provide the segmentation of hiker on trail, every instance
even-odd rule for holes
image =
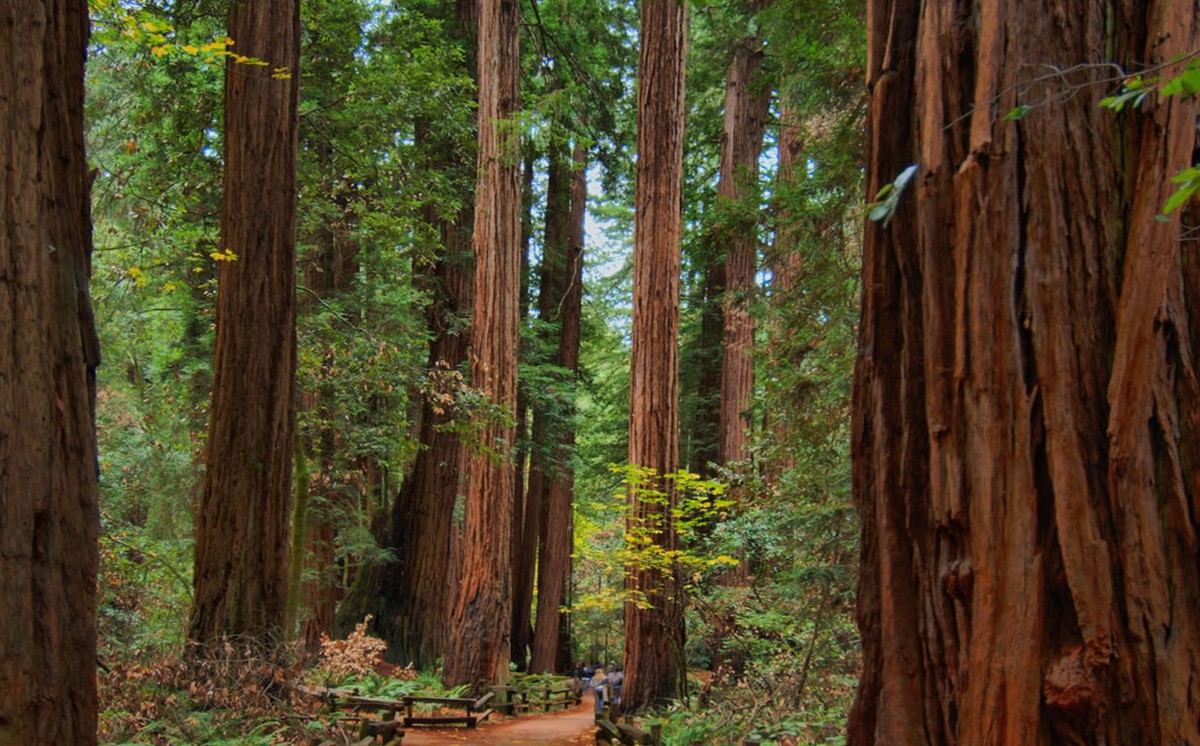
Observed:
[[[598,667],[590,680],[589,685],[594,694],[595,700],[595,713],[598,715],[602,712],[606,699],[608,679],[604,670],[602,667]]]
[[[623,673],[623,668],[614,663],[610,667],[611,671],[608,675],[608,682],[611,692],[612,703],[616,705],[620,705],[624,674]]]

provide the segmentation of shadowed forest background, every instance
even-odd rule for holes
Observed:
[[[1200,407],[1197,238],[1200,1],[1058,0],[1035,7],[989,2],[781,0],[403,0],[0,0],[0,118],[6,122],[0,174],[0,744],[349,744],[354,737],[310,696],[316,686],[348,687],[372,697],[430,696],[483,707],[496,686],[548,691],[587,664],[623,668],[622,711],[673,744],[1200,744]]]

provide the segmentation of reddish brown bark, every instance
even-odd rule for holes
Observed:
[[[70,0],[12,1],[0,2],[0,46],[5,57],[0,69],[0,119],[5,125],[0,147],[0,262],[0,610],[0,743],[41,745],[96,744],[97,715],[95,629],[98,522],[93,372],[100,359],[88,294],[91,247],[89,185],[83,135],[84,55],[88,36],[87,3]]]
[[[211,646],[225,636],[247,636],[262,643],[278,641],[286,614],[294,422],[296,161],[299,66],[299,6],[295,0],[232,4],[228,26],[234,53],[267,61],[266,66],[226,63],[225,174],[220,247],[236,255],[236,260],[222,262],[219,278],[213,397],[207,446],[204,492],[196,520],[194,596],[188,638],[202,646]],[[286,69],[288,78],[272,74],[275,68]]]
[[[300,605],[303,610],[299,638],[305,651],[312,653],[319,651],[322,637],[332,632],[333,628],[338,586],[334,552],[335,528],[326,516],[307,523],[303,528],[305,555],[304,561],[306,573],[309,577],[300,584]]]
[[[519,10],[515,0],[485,0],[479,4],[479,178],[477,183],[474,243],[476,266],[471,334],[472,385],[495,404],[509,412],[515,411],[519,321],[520,249],[520,185],[518,138],[509,120],[519,107],[518,74],[518,36]],[[514,436],[513,425],[492,421],[484,423],[481,442],[490,452],[471,451],[466,458],[467,491],[465,509],[463,572],[451,615],[443,678],[448,685],[467,684],[476,687],[505,680],[509,661],[511,598],[509,574],[512,521],[513,472],[507,458]]]
[[[1128,65],[1164,63],[1198,46],[1195,2],[1058,3],[1044,6],[880,1],[871,3],[869,72],[871,88],[869,194],[915,161],[921,168],[890,224],[867,226],[853,435],[854,489],[863,522],[859,620],[863,635],[864,667],[848,742],[890,744],[1200,743],[1200,702],[1194,695],[1200,662],[1200,575],[1197,571],[1195,480],[1197,389],[1192,365],[1197,284],[1195,248],[1182,241],[1179,216],[1155,219],[1173,188],[1169,176],[1192,163],[1196,102],[1161,96],[1119,116],[1099,107],[1113,59]],[[1003,121],[1004,113],[1023,103],[1032,107],[1020,121]]]
[[[718,462],[723,465],[748,459],[747,436],[751,428],[750,406],[753,393],[753,351],[755,327],[749,308],[755,288],[758,253],[757,224],[740,217],[747,212],[742,202],[757,197],[758,162],[769,109],[771,89],[758,79],[764,57],[758,39],[749,38],[737,46],[727,74],[718,199],[737,217],[723,223],[720,234],[726,250],[724,275],[723,338]]]
[[[678,470],[678,360],[682,170],[687,6],[678,0],[645,0],[640,9],[641,44],[638,77],[637,170],[635,192],[634,283],[631,367],[630,465],[653,470],[666,502],[648,501],[635,489],[629,493],[629,529],[655,529],[654,543],[669,551],[677,544],[671,511],[676,501],[672,482],[660,478]],[[684,627],[682,590],[676,579],[643,567],[627,568],[626,589],[644,595],[649,608],[628,601],[625,606],[625,663],[624,706],[640,710],[676,696],[683,653]]]
[[[514,627],[514,641],[520,638],[525,646],[532,642],[533,628],[529,627],[535,570],[545,544],[545,521],[548,516],[548,496],[554,473],[558,469],[557,452],[551,443],[558,438],[552,421],[556,415],[548,411],[544,402],[533,411],[529,468],[529,481],[525,499],[521,551],[512,558],[518,579],[514,595],[521,612],[519,618],[520,628]],[[547,152],[548,168],[544,225],[543,256],[541,265],[538,298],[538,316],[541,323],[539,340],[542,350],[552,345],[556,337],[552,329],[559,322],[563,291],[566,287],[568,224],[570,218],[571,166],[566,145],[558,136],[552,136]],[[555,128],[561,134],[561,124],[555,123]]]
[[[528,386],[520,384],[518,392],[516,441],[517,445],[514,463],[514,505],[512,538],[510,544],[513,594],[510,657],[518,672],[527,670],[527,653],[532,640],[531,611],[533,596],[534,574],[540,531],[543,497],[539,470],[534,467],[532,452],[545,437],[538,434],[545,429],[535,413],[530,424]],[[520,300],[521,328],[527,325],[530,301],[530,251],[533,229],[533,188],[536,151],[531,147],[525,149],[522,177],[522,215],[521,219],[522,257]],[[524,349],[519,353],[522,360],[528,359]]]
[[[538,609],[530,668],[534,672],[560,672],[570,665],[570,645],[564,634],[568,626],[562,608],[571,565],[573,485],[573,471],[570,461],[575,441],[575,431],[570,421],[575,412],[570,401],[562,415],[565,429],[551,450],[550,468],[545,473],[545,518],[541,551],[538,558]],[[556,206],[555,224],[560,220],[552,237],[550,213],[547,213],[547,261],[558,279],[547,284],[554,290],[547,298],[547,318],[557,320],[560,329],[556,365],[574,374],[578,369],[582,302],[582,280],[587,154],[585,147],[577,145],[571,162],[559,167],[557,179],[567,181],[565,203]],[[565,163],[565,152],[559,158]]]

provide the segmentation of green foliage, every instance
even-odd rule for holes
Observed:
[[[102,709],[99,718],[99,743],[104,744],[153,744],[157,746],[192,744],[207,746],[258,746],[267,744],[296,743],[339,737],[339,733],[302,702],[279,697],[279,689],[297,672],[280,664],[274,655],[262,658],[242,649],[236,657],[186,661],[175,655],[158,656],[143,663],[113,668],[98,679]]]
[[[868,217],[871,221],[880,223],[885,227],[889,224],[896,211],[901,196],[918,169],[918,164],[912,164],[901,171],[891,183],[884,185],[876,195],[874,202],[868,204]]]
[[[1022,119],[1031,111],[1031,107],[1027,105],[1018,105],[1011,109],[1002,117],[1002,121],[1018,121]]]
[[[191,541],[156,537],[138,526],[118,523],[104,514],[100,539],[100,567],[97,610],[98,658],[109,666],[124,665],[151,658],[180,647],[184,641],[184,620],[191,602]]]
[[[1159,82],[1158,78],[1145,79],[1140,75],[1135,75],[1125,80],[1116,95],[1104,98],[1100,101],[1100,105],[1119,113],[1127,106],[1134,108],[1140,107],[1149,95],[1155,91],[1155,85]]]
[[[659,476],[653,468],[626,464],[610,466],[613,472],[622,475],[621,486],[614,496],[625,512],[624,546],[613,555],[614,562],[625,569],[627,577],[641,571],[651,571],[666,578],[673,578],[686,587],[694,586],[706,577],[738,564],[737,560],[727,555],[708,556],[694,552],[697,537],[713,523],[725,515],[734,502],[725,497],[725,485],[685,471]],[[626,584],[624,601],[643,607],[651,605],[642,590]],[[665,548],[660,538],[665,531],[674,531],[679,548]],[[641,508],[634,510],[634,499]]]
[[[1171,179],[1172,183],[1179,184],[1179,188],[1169,197],[1163,207],[1163,213],[1168,214],[1177,209],[1200,192],[1200,166],[1194,166],[1174,175]]]
[[[1164,97],[1180,96],[1186,98],[1200,92],[1200,62],[1193,54],[1174,60],[1168,66],[1184,65],[1178,74],[1164,80],[1161,76],[1147,77],[1136,75],[1126,78],[1116,94],[1102,99],[1100,105],[1120,114],[1127,106],[1134,108],[1140,107],[1151,93],[1157,92]],[[1168,220],[1167,216],[1186,203],[1200,192],[1200,166],[1195,165],[1172,176],[1171,182],[1180,185],[1168,198],[1163,206],[1161,215],[1157,216],[1160,221]]]

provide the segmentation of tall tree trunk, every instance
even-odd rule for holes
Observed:
[[[97,743],[95,628],[98,524],[94,370],[100,359],[88,292],[91,253],[90,186],[83,137],[84,56],[88,37],[87,5],[81,0],[4,1],[0,3],[0,45],[6,60],[0,67],[0,119],[5,127],[0,153],[4,187],[0,191],[0,429],[0,610],[0,743],[41,745]]]
[[[267,61],[265,66],[227,62],[224,200],[220,248],[237,256],[222,263],[219,280],[213,400],[207,446],[205,486],[197,523],[193,606],[189,623],[189,639],[208,647],[227,636],[248,636],[262,643],[278,642],[286,612],[294,422],[296,161],[299,66],[299,8],[297,0],[231,4],[228,27],[235,53]],[[274,69],[286,69],[286,78],[273,73]]]
[[[662,478],[677,471],[679,426],[678,395],[678,358],[682,171],[687,5],[679,0],[645,0],[640,9],[641,39],[638,79],[638,114],[633,315],[631,373],[630,466],[654,470],[654,484],[645,486],[662,492],[665,500],[651,499],[639,489],[630,489],[628,530],[632,534],[651,532],[647,539],[668,552],[677,546],[672,510],[676,503],[673,482]],[[677,695],[683,657],[684,628],[682,586],[671,574],[636,565],[626,569],[626,589],[643,597],[647,604],[625,602],[625,707],[639,710],[665,701]]]
[[[559,627],[555,671],[565,672],[573,669],[572,615],[569,610],[573,607],[574,531],[574,474],[572,462],[574,457],[576,400],[572,399],[568,414],[571,428],[564,437],[563,449],[567,454],[560,480],[556,481],[548,498],[551,511],[547,521],[547,564],[562,568],[563,580],[561,584],[554,583],[552,576],[558,569],[547,569],[547,603],[554,602],[553,588],[561,588],[561,596],[556,605],[568,608],[568,613],[558,613]],[[569,243],[573,285],[566,294],[560,346],[560,365],[573,373],[573,380],[577,383],[582,336],[583,275],[588,191],[588,148],[577,140],[575,145]],[[560,565],[557,561],[560,552],[566,559]],[[565,526],[559,527],[565,513]],[[564,542],[556,546],[555,541]]]
[[[789,209],[790,193],[796,186],[795,161],[802,147],[798,114],[785,95],[781,95],[777,142],[778,146],[778,168],[775,192],[775,230],[770,255],[772,313],[768,334],[768,369],[772,372],[786,370],[792,365],[785,352],[789,336],[786,308],[801,277],[802,263],[799,248],[800,229],[796,224],[798,217]],[[796,466],[794,451],[786,445],[791,439],[790,417],[781,413],[764,413],[764,428],[772,433],[775,449],[767,474],[768,483],[773,483]],[[780,386],[773,378],[767,386]]]
[[[551,467],[546,476],[544,539],[538,559],[538,608],[530,670],[534,672],[564,672],[570,664],[570,642],[565,637],[565,614],[561,611],[571,566],[573,485],[573,470],[570,463],[575,440],[573,399],[562,414],[565,430],[552,451]],[[552,241],[550,213],[548,209],[546,251],[551,270],[559,274],[562,279],[549,283],[554,289],[550,312],[559,322],[559,340],[556,364],[573,375],[578,371],[581,326],[583,249],[587,186],[586,178],[587,149],[577,143],[572,160],[573,173],[568,167],[557,178],[569,180],[568,201],[565,215],[561,216],[565,235]],[[571,394],[575,390],[571,380]]]
[[[1173,187],[1170,176],[1193,162],[1196,101],[1158,96],[1120,115],[1101,109],[1114,61],[1127,65],[1160,65],[1197,49],[1197,4],[1189,1],[1092,3],[1066,0],[1047,5],[874,0],[870,14],[870,195],[914,161],[921,167],[888,225],[867,225],[853,432],[854,490],[863,521],[859,615],[865,667],[849,726],[849,742],[889,744],[1200,743],[1200,700],[1195,695],[1200,659],[1200,581],[1196,536],[1197,384],[1192,364],[1200,339],[1188,320],[1197,318],[1200,283],[1193,243],[1182,241],[1179,214],[1156,219]],[[1032,107],[1020,121],[1005,121],[1003,114],[1022,104]]]
[[[721,399],[722,383],[724,320],[723,300],[726,286],[726,265],[724,256],[712,256],[704,266],[702,284],[697,301],[701,311],[700,334],[694,346],[689,346],[688,363],[692,369],[697,371],[694,393],[695,409],[685,426],[688,434],[686,462],[689,469],[707,478],[715,475],[715,467],[720,461],[721,425]]]
[[[518,672],[527,670],[527,650],[532,639],[531,616],[534,565],[537,549],[540,515],[540,474],[532,469],[526,482],[527,466],[532,466],[532,449],[537,448],[537,418],[530,426],[528,385],[519,381],[516,420],[517,429],[514,437],[517,445],[514,459],[513,528],[510,545],[513,598],[512,608],[510,657]],[[531,146],[524,151],[522,178],[520,326],[524,330],[528,320],[530,301],[530,251],[533,227],[533,193],[536,152]],[[519,354],[521,362],[529,359],[522,344]],[[530,511],[531,500],[535,508]]]
[[[548,410],[544,397],[534,409],[530,450],[529,482],[524,508],[523,541],[513,559],[515,575],[519,580],[514,589],[514,603],[520,605],[520,615],[514,613],[514,622],[513,637],[527,647],[533,637],[530,610],[539,549],[544,550],[547,498],[556,465],[549,453],[556,435],[555,415]],[[543,255],[540,270],[538,305],[540,328],[537,357],[540,364],[546,362],[546,350],[561,337],[550,330],[559,322],[558,311],[562,301],[570,212],[571,173],[568,152],[561,138],[564,133],[560,121],[552,125],[551,140],[547,148],[548,169],[544,223]]]
[[[421,400],[416,432],[420,448],[391,508],[386,539],[397,556],[394,562],[365,569],[337,610],[335,628],[345,635],[368,614],[373,617],[371,631],[389,644],[384,657],[396,663],[430,670],[444,652],[449,607],[457,578],[450,563],[454,508],[461,485],[463,450],[459,436],[447,428],[456,415],[451,404],[460,381],[458,370],[467,357],[467,340],[456,330],[460,319],[470,309],[473,278],[470,231],[464,228],[473,224],[473,210],[468,196],[455,220],[441,217],[435,204],[425,207],[425,220],[437,226],[443,251],[435,262],[420,261],[415,268],[416,281],[430,296],[425,316],[431,337],[428,364],[434,391]],[[455,6],[454,35],[463,43],[471,75],[475,75],[475,32],[477,17],[475,0],[458,0]],[[438,156],[444,169],[474,168],[451,138],[443,138],[418,122],[417,138],[439,141]]]
[[[747,434],[751,427],[750,405],[753,394],[753,351],[755,327],[749,307],[754,292],[758,253],[757,225],[752,221],[732,219],[723,221],[720,233],[726,250],[725,258],[723,316],[723,345],[718,462],[723,465],[748,459]],[[740,203],[757,196],[758,164],[772,91],[758,79],[764,57],[759,39],[747,38],[737,46],[727,74],[718,199],[731,209],[732,215],[757,214],[756,210],[746,211]]]
[[[516,403],[517,352],[519,339],[520,203],[519,140],[510,123],[519,106],[518,71],[519,10],[515,0],[483,0],[479,7],[479,179],[477,183],[474,244],[476,265],[471,333],[472,385],[495,405],[513,413]],[[443,677],[447,685],[466,684],[476,687],[506,679],[509,660],[511,600],[510,577],[513,477],[507,451],[513,445],[514,427],[492,419],[484,423],[481,441],[486,451],[471,452],[466,459],[467,492],[465,513],[463,573],[451,616]]]

